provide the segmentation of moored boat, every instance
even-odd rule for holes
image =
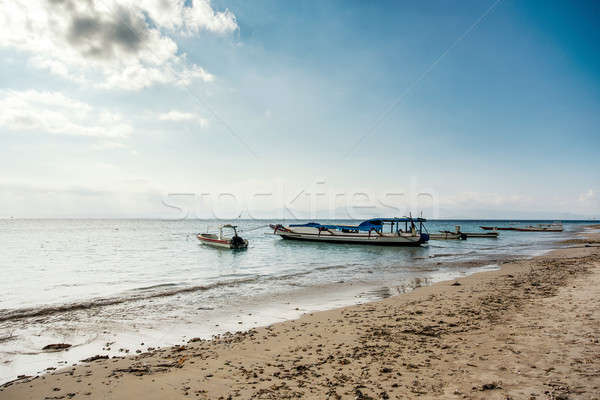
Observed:
[[[563,228],[562,223],[554,223],[550,224],[543,224],[524,226],[501,227],[481,226],[481,229],[486,230],[506,230],[526,232],[562,232]]]
[[[532,225],[524,227],[519,227],[515,228],[516,231],[533,232],[561,232],[563,231],[563,227],[561,223],[554,223],[552,224],[539,224],[535,226]]]
[[[364,244],[394,246],[419,246],[429,241],[429,234],[423,232],[425,219],[421,218],[403,217],[405,218],[377,218],[364,221],[357,225],[335,225],[312,222],[304,224],[293,224],[285,226],[280,224],[274,224],[270,225],[276,235],[288,240],[313,241],[332,243],[341,243]]]
[[[496,238],[500,235],[499,234],[498,232],[472,232],[468,233],[464,233],[467,237],[468,238]]]
[[[465,240],[469,238],[496,238],[500,235],[499,234],[498,232],[462,232],[460,226],[456,224],[455,228],[455,232],[443,231],[444,232],[454,233],[458,235],[460,234],[461,235],[461,239]]]
[[[219,248],[238,249],[244,249],[248,247],[248,241],[237,235],[237,226],[228,224],[219,226],[219,234],[203,233],[197,234],[197,238],[201,241],[202,244],[210,246]],[[232,229],[233,231],[233,236],[228,237],[223,234],[223,228]]]
[[[467,237],[464,233],[458,232],[444,231],[440,231],[440,233],[431,233],[429,234],[430,238],[430,240],[465,240],[468,238]]]

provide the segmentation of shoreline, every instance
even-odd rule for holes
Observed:
[[[397,395],[448,395],[458,397],[474,395],[460,388],[461,396],[447,390],[450,380],[444,381],[442,371],[432,367],[451,349],[461,344],[460,333],[475,335],[484,327],[496,328],[506,315],[530,305],[527,301],[556,297],[558,283],[563,289],[570,278],[576,279],[586,271],[576,269],[578,264],[598,262],[598,246],[584,247],[587,242],[598,243],[597,235],[592,233],[593,239],[570,239],[576,247],[560,249],[526,260],[501,265],[501,270],[481,272],[449,282],[444,281],[382,300],[306,314],[297,319],[233,334],[226,334],[211,340],[192,340],[187,345],[164,348],[125,358],[120,357],[80,364],[38,377],[31,377],[0,386],[0,398],[61,398],[84,397],[130,398],[134,396],[184,398],[216,398],[236,393],[243,398],[270,398],[293,397],[302,392],[306,397],[367,396],[374,398],[392,398]],[[508,280],[515,284],[517,274],[532,285],[525,297],[520,287],[500,291],[493,279]],[[483,394],[497,394],[506,390],[498,380],[480,384]],[[553,266],[566,262],[573,277],[564,276],[557,282],[553,274],[559,273]],[[427,374],[435,371],[439,386],[420,381],[416,371]],[[448,309],[458,305],[469,311],[467,319]],[[544,268],[544,263],[551,264],[551,272],[538,276],[532,271]],[[479,370],[478,365],[485,359],[463,364],[462,368]],[[440,345],[443,337],[455,339],[452,345]],[[308,384],[312,379],[322,384],[314,387]],[[494,301],[493,293],[504,301],[499,304]],[[433,315],[443,318],[432,324]],[[478,301],[483,298],[487,303],[474,303],[473,297]]]
[[[329,284],[299,288],[293,292],[260,295],[252,298],[242,298],[227,306],[203,311],[205,318],[203,323],[191,323],[187,320],[171,320],[171,333],[165,334],[165,326],[135,324],[135,328],[123,330],[116,326],[100,337],[102,329],[92,332],[78,330],[69,337],[58,337],[48,340],[45,336],[35,338],[34,342],[24,349],[16,342],[11,344],[12,351],[21,355],[10,362],[14,375],[0,380],[0,387],[7,382],[13,380],[19,375],[38,375],[51,368],[61,368],[99,354],[119,357],[146,351],[150,348],[166,348],[178,344],[184,344],[191,338],[209,339],[217,335],[247,331],[254,328],[297,319],[308,312],[318,312],[372,302],[407,293],[418,287],[425,287],[438,282],[448,281],[484,271],[500,269],[498,262],[465,261],[456,263],[462,267],[447,267],[453,263],[445,263],[443,272],[431,267],[415,268],[414,277],[396,281],[377,281],[333,282]],[[70,348],[63,351],[45,351],[41,348],[48,343],[70,343]],[[29,318],[19,318],[20,324],[28,324]],[[86,316],[77,317],[70,312],[71,318],[80,319]],[[118,311],[105,311],[109,314],[118,314]],[[102,309],[102,306],[95,306],[90,309]],[[53,318],[52,314],[41,318]]]
[[[229,304],[214,308],[199,307],[202,318],[182,315],[176,319],[157,317],[145,322],[143,318],[131,321],[130,325],[116,323],[90,326],[86,319],[116,318],[120,313],[120,300],[116,306],[105,306],[89,301],[90,306],[79,310],[75,309],[68,311],[69,321],[60,322],[65,318],[54,310],[65,306],[49,307],[53,312],[34,318],[35,327],[26,332],[19,332],[14,338],[4,341],[2,351],[7,356],[4,366],[0,365],[0,386],[20,375],[38,375],[51,368],[61,368],[98,354],[119,357],[146,351],[150,348],[162,348],[186,343],[189,338],[198,337],[209,340],[212,336],[233,332],[241,332],[275,323],[297,319],[306,313],[323,311],[375,301],[405,293],[419,286],[427,286],[436,282],[450,280],[499,267],[498,263],[515,260],[517,256],[498,256],[487,258],[460,260],[455,259],[461,254],[445,254],[447,261],[439,261],[440,256],[419,260],[422,264],[405,269],[407,275],[389,280],[355,281],[333,281],[328,284],[300,286],[292,291],[268,293],[247,297],[240,297]],[[62,324],[73,333],[67,335],[48,335],[38,328],[47,320],[56,326]],[[72,346],[63,351],[43,351],[42,347],[51,343],[67,343]],[[17,318],[17,326],[31,326],[31,318]],[[168,303],[171,296],[159,295],[152,299]],[[123,304],[131,304],[136,302],[125,300]],[[137,306],[144,306],[145,302],[137,302]],[[168,307],[176,308],[178,303]],[[181,292],[189,292],[185,287]]]

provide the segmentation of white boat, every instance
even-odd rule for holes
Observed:
[[[216,234],[204,233],[197,234],[197,238],[201,241],[202,244],[210,246],[219,248],[238,249],[244,249],[248,247],[248,241],[238,236],[237,231],[237,226],[227,224],[218,227],[219,231],[218,235]],[[232,229],[233,231],[233,236],[229,237],[223,235],[223,228]]]
[[[467,235],[463,233],[459,232],[444,231],[440,231],[440,233],[431,233],[429,234],[430,238],[430,240],[465,240],[467,239]]]
[[[446,230],[442,231],[438,234],[434,233],[430,234],[430,239],[433,240],[437,239],[440,240],[448,240],[452,239],[457,240],[465,240],[469,238],[496,238],[499,236],[498,232],[462,232],[460,226],[456,224],[454,232]]]
[[[423,223],[426,219],[406,217],[404,218],[379,218],[364,221],[358,225],[331,225],[312,222],[305,224],[293,224],[285,226],[280,224],[270,226],[274,231],[273,233],[287,240],[314,241],[332,243],[364,244],[394,246],[419,246],[429,241],[429,234],[423,232]]]
[[[523,228],[516,228],[515,230],[519,231],[534,232],[562,232],[563,230],[563,226],[561,222],[554,222],[556,223],[548,224],[539,224],[535,226],[531,225]]]

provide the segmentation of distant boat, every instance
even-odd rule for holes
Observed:
[[[197,238],[201,241],[202,244],[210,246],[219,248],[240,249],[244,249],[248,247],[248,241],[237,235],[237,226],[227,224],[225,225],[219,226],[219,231],[218,235],[214,234],[206,233],[197,234]],[[233,236],[229,237],[223,235],[223,228],[232,229],[233,231]]]
[[[528,232],[562,232],[563,228],[562,223],[554,223],[550,224],[539,224],[535,226],[531,225],[523,227],[518,226],[508,227],[499,227],[481,226],[481,229],[488,230],[506,230]]]
[[[465,240],[467,239],[467,235],[461,232],[441,231],[439,232],[441,233],[432,233],[429,235],[431,240]]]
[[[293,224],[286,226],[279,224],[270,225],[276,235],[288,240],[313,241],[332,243],[341,243],[364,244],[394,246],[419,246],[427,242],[430,238],[429,234],[423,232],[425,219],[421,218],[403,217],[405,218],[377,218],[364,221],[357,225],[334,225],[312,222],[305,224]]]
[[[465,240],[469,238],[497,238],[500,234],[497,232],[473,232],[475,233],[467,232],[462,232],[460,226],[456,224],[454,232],[446,230],[440,231],[440,233],[430,234],[430,239],[435,240]]]
[[[464,233],[467,237],[468,238],[496,238],[500,235],[499,234],[498,232],[475,232],[471,233]]]

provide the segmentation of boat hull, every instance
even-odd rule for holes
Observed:
[[[429,236],[431,240],[463,240],[468,239],[466,235],[462,233],[446,232],[441,232],[439,233],[430,233]]]
[[[234,249],[243,249],[247,248],[248,244],[248,240],[243,240],[243,243],[235,245],[233,244],[231,239],[221,239],[210,237],[211,235],[198,234],[197,237],[200,242],[204,245],[217,248]]]
[[[398,236],[360,235],[338,234],[321,233],[323,234],[304,232],[294,232],[277,230],[273,233],[286,240],[307,241],[329,243],[352,244],[378,245],[383,246],[419,246],[429,239],[423,235],[409,236]]]
[[[542,228],[516,228],[513,230],[523,232],[561,232],[564,230],[562,229]]]
[[[486,232],[484,233],[464,233],[467,237],[468,238],[498,238],[499,234],[498,232]]]
[[[516,228],[510,227],[497,227],[481,226],[480,228],[484,230],[516,230]]]
[[[288,240],[320,242],[327,243],[350,244],[378,245],[381,246],[411,246],[416,247],[426,242],[422,241],[401,241],[403,242],[397,241],[369,240],[366,240],[361,238],[357,239],[347,238],[335,238],[331,237],[327,238],[321,237],[321,238],[305,236],[306,235],[279,235],[284,239]]]
[[[564,230],[561,228],[550,228],[528,227],[521,227],[523,228],[515,227],[495,227],[481,226],[481,229],[486,230],[502,230],[509,231],[532,232],[561,232]]]

